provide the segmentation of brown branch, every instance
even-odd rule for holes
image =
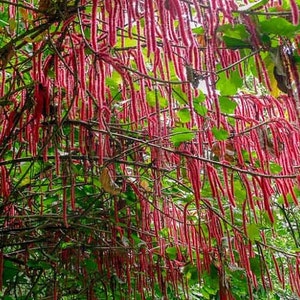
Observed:
[[[190,82],[188,81],[170,81],[161,79],[154,77],[151,76],[138,71],[123,65],[124,66],[120,66],[124,69],[126,69],[126,70],[139,75],[143,77],[154,81],[157,82],[165,84],[170,84],[177,85],[186,84]]]
[[[158,148],[159,148],[167,152],[173,153],[186,157],[190,158],[207,163],[209,163],[213,165],[217,165],[237,172],[246,174],[259,177],[274,179],[293,178],[295,178],[299,175],[297,174],[276,175],[257,172],[247,169],[243,169],[224,163],[212,160],[212,159],[207,158],[196,155],[190,154],[176,149],[170,148],[167,147],[154,144],[153,141],[146,141],[136,138],[127,136],[126,139],[132,140],[137,142],[143,145],[147,145],[151,147]],[[116,133],[111,133],[117,137],[123,137],[124,139],[124,135]],[[102,133],[106,133],[105,131],[101,130],[95,130]]]
[[[5,4],[11,5],[17,7],[17,8],[21,8],[33,11],[34,12],[38,13],[41,11],[31,6],[20,3],[19,1],[15,3],[16,2],[13,2],[5,0],[0,0],[0,3]]]
[[[204,157],[192,154],[172,148],[167,147],[155,144],[155,140],[150,140],[146,141],[142,139],[114,132],[108,132],[104,130],[101,130],[94,128],[92,123],[90,123],[78,120],[66,120],[65,122],[69,122],[75,124],[79,124],[91,129],[92,130],[99,133],[113,135],[113,136],[133,141],[139,143],[135,148],[129,148],[118,154],[110,159],[111,162],[118,158],[125,155],[125,154],[145,145],[150,146],[148,147],[158,148],[167,152],[177,154],[186,157],[194,159],[200,161],[232,170],[241,173],[264,178],[277,179],[284,179],[288,178],[292,179],[300,175],[296,173],[290,174],[286,174],[278,175],[262,173],[247,169],[242,169],[238,167],[217,161]],[[263,124],[258,124],[257,127],[261,126]],[[255,127],[250,127],[252,131]],[[4,162],[0,162],[0,164]]]

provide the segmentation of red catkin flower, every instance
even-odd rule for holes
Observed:
[[[292,17],[292,21],[294,25],[298,25],[299,23],[299,8],[296,1],[294,0],[290,0],[291,7]]]
[[[91,44],[95,52],[99,51],[98,50],[97,35],[97,29],[98,23],[97,18],[97,14],[98,0],[93,0],[92,7],[92,11],[91,28]],[[107,6],[110,1],[105,1],[105,6]]]
[[[2,250],[0,250],[0,291],[2,291],[3,287],[3,279],[4,263],[4,254]]]

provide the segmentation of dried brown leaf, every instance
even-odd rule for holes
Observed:
[[[4,47],[0,53],[0,69],[4,69],[15,53],[15,51],[14,47],[12,43],[10,43],[5,48]]]

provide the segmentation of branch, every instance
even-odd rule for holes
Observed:
[[[183,84],[190,83],[189,81],[170,81],[161,79],[154,77],[151,76],[138,71],[123,65],[124,66],[120,66],[124,69],[126,69],[126,70],[139,75],[143,77],[160,83],[167,84],[179,85]]]
[[[0,0],[0,3],[5,4],[11,5],[19,8],[22,8],[33,11],[34,12],[38,13],[41,12],[37,9],[31,6],[24,4],[23,4],[18,1],[16,3],[14,2],[9,1],[5,0]]]
[[[167,152],[177,154],[181,156],[191,158],[200,161],[232,170],[241,173],[253,176],[272,179],[285,179],[287,178],[294,179],[300,175],[296,173],[288,174],[284,174],[278,175],[262,173],[247,169],[241,169],[241,168],[217,161],[204,157],[175,149],[159,145],[154,143],[156,141],[155,139],[146,141],[143,139],[130,136],[126,136],[122,134],[111,131],[111,132],[94,128],[93,127],[94,124],[96,127],[96,124],[86,122],[78,120],[65,120],[65,123],[78,124],[86,127],[95,132],[100,132],[98,133],[106,134],[125,139],[135,142],[140,143],[136,147],[127,149],[120,153],[110,159],[111,162],[140,147],[146,145],[154,148],[158,148]],[[259,124],[254,127],[260,127],[263,124]],[[252,130],[255,128],[253,127],[250,129]],[[0,164],[6,162],[0,162]]]

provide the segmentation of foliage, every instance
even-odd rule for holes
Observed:
[[[297,0],[281,1],[279,6],[273,1],[262,0],[245,3],[237,0],[215,1],[155,0],[134,1],[116,0],[58,0],[0,1],[0,214],[0,294],[3,299],[292,299],[300,298],[300,279],[299,168],[300,164],[299,131],[299,12]]]

